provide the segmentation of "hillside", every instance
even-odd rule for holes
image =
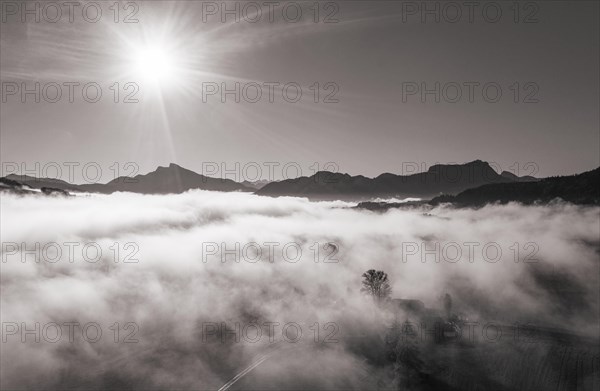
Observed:
[[[593,170],[576,175],[546,178],[535,182],[519,182],[495,184],[490,184],[466,190],[455,196],[445,195],[431,199],[431,204],[437,204],[447,202],[460,206],[479,206],[490,203],[498,203],[519,202],[525,204],[531,204],[537,202],[546,203],[556,199],[561,199],[575,204],[600,205],[600,167]]]
[[[75,192],[93,192],[110,194],[118,191],[148,194],[158,194],[181,193],[191,189],[197,189],[217,191],[253,191],[253,189],[242,184],[229,179],[211,178],[194,172],[172,163],[167,167],[159,166],[156,170],[146,174],[133,177],[119,177],[105,184],[72,184],[58,179],[46,178],[38,178],[22,175],[10,175],[6,178],[34,188],[50,187]]]
[[[528,178],[498,174],[487,162],[477,160],[463,164],[440,164],[430,167],[429,171],[405,176],[388,173],[382,174],[374,178],[327,172],[319,172],[310,177],[303,177],[271,183],[258,190],[255,194],[271,196],[300,196],[318,199],[332,199],[363,200],[375,197],[397,197],[404,198],[408,197],[429,198],[442,194],[457,194],[466,189],[492,183],[511,183],[515,181],[526,181]]]

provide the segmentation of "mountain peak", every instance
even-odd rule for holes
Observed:
[[[164,172],[162,173],[173,171],[179,171],[186,170],[186,169],[177,164],[173,163],[171,163],[167,166],[158,166],[155,170],[148,173],[149,174],[160,172]]]
[[[523,176],[520,177],[511,172],[507,171],[502,171],[500,175],[505,178],[507,178],[513,181],[522,182],[534,182],[539,180],[538,178],[531,176],[527,175]]]
[[[465,163],[451,163],[443,164],[441,163],[432,165],[429,169],[428,171],[434,171],[441,168],[454,167],[476,167],[491,168],[491,167],[488,162],[486,162],[478,159],[473,161]]]
[[[321,171],[317,171],[314,175],[313,173],[312,177],[328,176],[332,177],[333,176],[338,177],[342,177],[349,178],[352,176],[346,173],[336,172],[329,171],[323,170]]]
[[[158,166],[155,170],[145,174],[136,176],[134,181],[129,178],[117,178],[110,182],[105,190],[107,192],[122,191],[126,191],[147,194],[159,194],[180,193],[191,189],[195,189],[219,191],[250,191],[254,189],[245,186],[230,179],[224,178],[213,178],[202,175],[171,162],[168,166]]]
[[[511,172],[507,171],[502,171],[500,175],[504,177],[509,178],[515,180],[519,178],[518,176]]]

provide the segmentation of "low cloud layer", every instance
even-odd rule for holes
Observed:
[[[440,308],[440,296],[450,292],[457,309],[470,319],[509,323],[519,321],[565,328],[582,335],[596,336],[598,309],[598,246],[600,209],[561,204],[526,207],[513,204],[476,209],[391,210],[383,214],[358,210],[343,202],[312,202],[297,198],[268,198],[248,194],[192,191],[183,194],[154,196],[121,193],[65,198],[2,195],[1,235],[3,247],[1,276],[3,337],[1,364],[2,389],[60,388],[217,389],[257,359],[269,356],[250,376],[273,385],[282,377],[296,377],[296,384],[322,388],[351,387],[364,360],[349,343],[357,333],[380,332],[388,315],[360,293],[361,273],[372,268],[388,272],[395,298],[420,299],[428,308]],[[225,323],[228,327],[279,322],[269,333],[279,343],[273,344],[266,335],[254,343],[220,339],[210,326]],[[35,343],[32,334],[22,344],[23,325],[34,330],[36,321],[41,328],[52,322],[64,326],[60,341]],[[67,341],[66,322],[97,323],[103,332],[98,342],[86,341],[76,327],[73,342]],[[292,323],[301,326],[302,336],[295,345],[281,338],[283,325]],[[332,333],[336,342],[316,345]],[[289,358],[285,360],[272,358],[283,354]],[[128,336],[138,342],[125,343]]]

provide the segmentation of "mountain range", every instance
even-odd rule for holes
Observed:
[[[72,184],[62,180],[49,178],[39,178],[28,176],[11,174],[5,178],[16,181],[34,188],[48,187],[75,192],[85,192],[109,194],[117,191],[147,194],[158,194],[181,193],[191,189],[199,189],[215,191],[246,191],[251,192],[256,189],[229,179],[215,178],[201,175],[173,163],[166,167],[159,166],[156,170],[149,173],[132,177],[121,176],[105,184],[96,183],[90,184]]]
[[[201,175],[173,163],[166,167],[159,166],[155,171],[133,177],[119,177],[105,184],[72,184],[59,179],[35,177],[11,174],[5,178],[35,188],[45,187],[75,192],[92,192],[109,194],[117,191],[147,194],[157,194],[180,193],[192,189],[198,189],[216,191],[245,191],[268,196],[297,196],[320,200],[327,199],[360,200],[370,199],[374,197],[410,197],[429,198],[442,194],[457,194],[466,189],[492,183],[505,183],[538,180],[532,177],[520,177],[507,172],[499,174],[487,163],[480,160],[461,164],[434,165],[426,172],[404,176],[388,173],[382,174],[375,178],[323,171],[318,172],[311,176],[272,182],[264,181],[251,182],[245,181],[241,183],[228,179],[215,178]]]
[[[486,162],[478,160],[463,164],[439,164],[431,166],[428,171],[405,176],[388,173],[382,174],[374,178],[322,171],[310,177],[303,177],[270,183],[258,190],[255,194],[273,196],[282,196],[286,195],[299,196],[322,200],[327,199],[362,200],[371,199],[375,197],[398,198],[416,197],[421,198],[431,198],[441,194],[457,194],[469,188],[473,188],[486,184],[537,181],[535,177],[519,177],[506,171],[499,174]]]
[[[576,203],[595,204],[598,199],[599,169],[578,175],[540,179],[529,176],[520,177],[505,171],[499,174],[485,161],[476,160],[465,164],[438,164],[430,167],[428,171],[405,176],[385,173],[374,178],[322,171],[311,176],[279,181],[236,182],[230,179],[223,179],[204,176],[175,164],[165,167],[159,166],[155,171],[133,177],[120,177],[104,184],[72,184],[62,180],[13,174],[0,179],[0,190],[11,191],[19,193],[40,192],[47,194],[64,194],[68,192],[91,192],[108,194],[119,191],[146,194],[161,194],[180,193],[193,189],[229,192],[233,191],[250,192],[265,196],[297,196],[317,200],[334,200],[363,201],[378,198],[406,198],[411,197],[431,199],[431,203],[449,202],[459,205],[475,205],[491,202],[505,202],[517,200],[527,203],[537,200],[548,201],[557,197]]]
[[[488,184],[466,190],[456,195],[443,195],[435,197],[431,200],[402,202],[385,202],[367,201],[358,203],[357,208],[380,212],[395,208],[412,208],[426,205],[435,206],[442,204],[450,204],[456,207],[479,207],[489,204],[505,204],[509,202],[516,202],[527,205],[536,204],[546,204],[558,200],[580,205],[600,205],[600,167],[593,170],[579,174],[567,176],[550,177],[534,181],[516,181],[509,183]]]
[[[490,203],[506,203],[514,201],[524,204],[545,203],[558,199],[576,204],[589,205],[600,205],[600,167],[590,171],[575,175],[544,178],[535,182],[516,182],[500,184],[489,184],[474,188],[468,189],[454,196],[450,195],[440,196],[432,199],[429,203],[434,204],[447,202],[460,206],[480,206]]]

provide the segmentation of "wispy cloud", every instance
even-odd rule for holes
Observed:
[[[380,328],[383,322],[371,302],[359,294],[361,273],[370,268],[388,271],[395,297],[422,300],[427,307],[440,308],[439,297],[448,291],[453,295],[456,307],[471,317],[509,322],[524,319],[561,325],[582,334],[594,333],[598,303],[597,245],[599,209],[562,205],[527,207],[516,205],[492,206],[477,210],[393,210],[383,214],[356,210],[343,203],[314,203],[298,198],[267,198],[247,194],[192,191],[179,195],[149,196],[120,193],[111,195],[68,198],[2,196],[2,243],[25,243],[29,250],[37,243],[97,243],[105,251],[98,263],[87,262],[78,251],[71,263],[67,252],[56,262],[21,260],[20,254],[7,256],[2,264],[2,322],[32,323],[99,322],[106,334],[97,344],[83,341],[33,344],[13,336],[3,345],[2,366],[3,387],[87,384],[109,377],[147,388],[208,388],[220,386],[268,345],[267,340],[256,344],[202,344],[202,325],[207,322],[293,322],[304,324],[335,322],[340,327],[339,342],[317,355],[313,343],[300,344],[293,356],[299,361],[303,357],[323,370],[313,373],[313,380],[337,385],[341,374],[351,372],[360,359],[348,350],[345,337],[351,328]],[[250,243],[280,243],[273,256],[257,262],[206,257],[206,243],[224,244],[229,250]],[[430,256],[423,263],[419,254],[406,257],[406,243],[447,244],[479,243],[471,263],[466,252],[455,263]],[[578,290],[588,304],[567,311],[539,278],[560,271]],[[116,322],[135,322],[139,327],[136,344],[114,344],[109,327]],[[511,245],[537,244],[537,264],[516,263]],[[337,246],[336,263],[316,262],[311,245],[331,242]],[[137,263],[115,262],[111,246],[118,244],[124,256],[124,243],[135,243]],[[493,264],[480,252],[484,243],[498,243],[504,252]],[[280,252],[284,243],[298,243],[303,255],[293,263]]]

